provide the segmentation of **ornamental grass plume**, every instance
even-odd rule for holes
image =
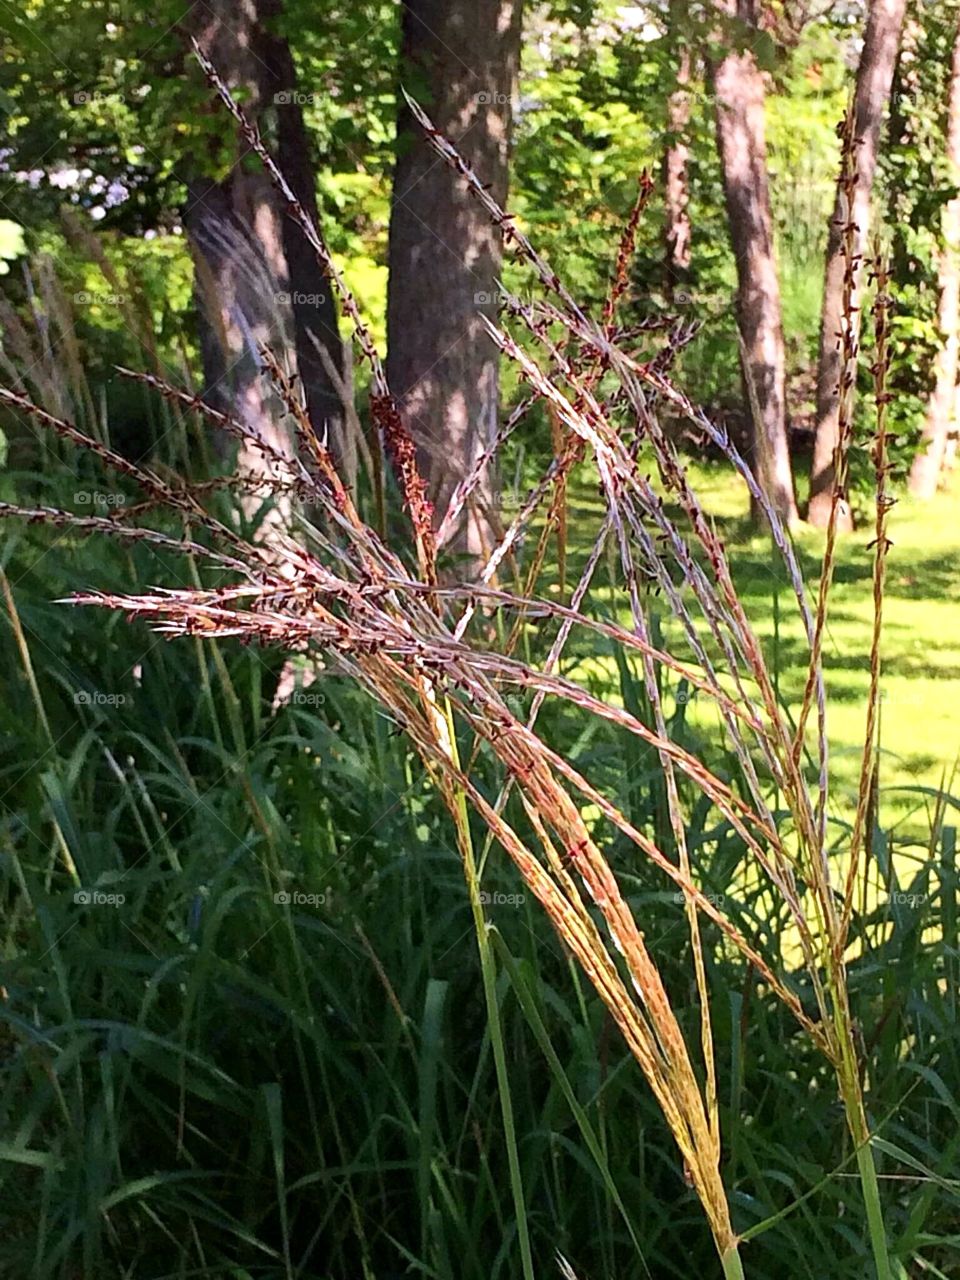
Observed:
[[[322,238],[213,66],[196,50],[205,71],[300,225],[341,298],[371,376],[371,413],[393,467],[414,541],[412,559],[368,523],[308,421],[274,351],[261,351],[266,374],[289,412],[298,447],[294,460],[276,451],[262,434],[155,375],[119,370],[165,397],[177,413],[193,413],[261,453],[263,476],[224,482],[284,493],[292,502],[297,524],[261,547],[212,514],[208,498],[222,487],[170,481],[123,457],[18,392],[0,389],[0,401],[97,458],[141,489],[142,503],[108,517],[86,517],[47,507],[0,506],[0,514],[176,549],[206,568],[202,586],[119,595],[89,589],[69,601],[120,611],[168,636],[228,637],[316,657],[360,685],[406,734],[451,815],[473,911],[513,1181],[523,1274],[534,1275],[513,1126],[495,987],[495,962],[481,898],[477,830],[511,860],[614,1019],[656,1098],[706,1215],[726,1278],[744,1275],[722,1170],[721,1133],[703,918],[717,931],[723,946],[741,954],[833,1067],[858,1159],[878,1277],[891,1275],[847,988],[845,954],[862,863],[859,857],[876,742],[880,625],[886,546],[885,275],[878,267],[879,425],[874,451],[878,488],[875,586],[876,626],[860,801],[846,882],[838,885],[825,848],[829,780],[821,642],[829,595],[828,573],[813,609],[789,537],[733,441],[674,383],[671,366],[695,329],[668,316],[632,332],[618,323],[637,226],[652,187],[646,177],[621,244],[601,320],[590,319],[517,225],[415,103],[409,104],[439,157],[457,171],[542,287],[542,298],[525,302],[502,287],[505,315],[489,331],[526,386],[526,397],[441,513],[431,511],[410,433],[393,401],[370,333]],[[799,732],[790,721],[732,575],[726,552],[661,421],[665,410],[689,422],[727,457],[762,512],[787,572],[811,654]],[[451,581],[437,572],[437,543],[454,527],[496,451],[537,403],[546,406],[556,423],[556,454],[481,568],[469,581]],[[750,937],[705,893],[688,841],[685,795],[701,796],[740,838],[747,862],[776,894],[795,932],[812,1000],[803,1004],[781,957],[765,954],[763,937]],[[546,699],[634,736],[657,754],[667,802],[667,825],[653,837],[537,727]],[[603,849],[610,832],[622,837],[683,896],[699,1010],[699,1033],[688,1043],[650,947]],[[569,479],[581,462],[593,468],[605,511],[567,605],[537,590],[549,542],[564,526]],[[558,671],[574,635],[615,645],[639,664],[649,715],[634,714]],[[681,681],[711,703],[739,771],[733,783],[669,734],[663,680]],[[609,546],[619,560],[628,625],[601,618],[591,604],[596,572]],[[524,581],[504,586],[503,571],[539,512],[543,522]],[[683,660],[651,628],[646,601],[657,590],[682,636]],[[547,654],[518,657],[519,639],[531,618],[553,633]],[[500,790],[489,795],[472,766],[480,754],[497,765]],[[642,359],[634,346],[647,332],[663,338],[658,350]],[[509,624],[499,631],[477,623],[495,613]],[[516,711],[518,690],[531,696],[526,717]],[[526,825],[507,818],[512,793]],[[148,523],[163,511],[166,530]]]

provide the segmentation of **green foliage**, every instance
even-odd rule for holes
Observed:
[[[939,298],[939,257],[942,247],[941,209],[956,193],[949,179],[944,144],[947,126],[949,71],[960,13],[956,0],[934,5],[913,0],[908,11],[907,32],[896,72],[889,127],[889,144],[881,151],[881,170],[885,184],[892,249],[893,280],[897,305],[892,320],[895,354],[891,385],[896,394],[891,423],[911,443],[918,437],[933,381],[933,370],[940,343],[937,319]]]
[[[441,802],[393,725],[329,673],[273,713],[278,655],[199,641],[174,650],[141,629],[50,603],[93,582],[116,591],[191,579],[197,566],[62,535],[56,549],[30,529],[6,540],[1,559],[16,607],[0,634],[8,696],[0,717],[0,879],[4,900],[0,1055],[6,1086],[0,1110],[0,1274],[50,1280],[118,1276],[513,1280],[518,1231],[469,904]],[[155,464],[204,469],[193,435],[109,372],[114,362],[145,364],[148,334],[163,367],[197,373],[189,259],[179,223],[191,155],[226,165],[224,120],[182,55],[174,1],[31,0],[21,15],[0,2],[0,108],[5,124],[0,269],[15,314],[55,340],[35,365],[79,418]],[[878,890],[852,954],[853,1000],[867,1049],[870,1105],[899,1258],[936,1276],[956,1274],[958,1115],[956,798],[945,795],[959,702],[953,497],[896,512],[879,817],[871,846]],[[545,1276],[558,1246],[585,1280],[714,1274],[712,1245],[657,1112],[614,1028],[535,906],[495,851],[483,867],[501,973],[498,999],[534,1257]],[[610,0],[567,0],[529,10],[511,200],[522,224],[589,309],[601,303],[640,171],[658,173],[680,39],[695,42],[689,134],[693,269],[682,313],[706,322],[681,364],[709,406],[736,410],[741,399],[732,310],[734,281],[701,47],[705,13],[694,4],[678,33],[655,5],[624,35]],[[719,937],[707,934],[729,1184],[751,1280],[863,1277],[866,1229],[826,1068]],[[279,27],[292,39],[317,161],[324,231],[382,346],[398,26],[396,4],[289,1]],[[848,27],[828,15],[786,49],[765,35],[757,50],[769,74],[768,137],[796,419],[808,413],[826,223],[833,197]],[[895,426],[906,438],[921,414],[935,352],[937,216],[947,198],[941,151],[952,3],[917,7],[922,35],[912,66],[903,63],[883,173],[898,291]],[[842,551],[826,664],[841,785],[855,776],[870,608],[869,534]],[[745,535],[745,502],[723,473],[699,474],[734,553],[736,585],[759,616],[786,702],[801,693],[807,638],[780,618],[768,547]],[[552,740],[573,764],[587,764],[645,832],[665,829],[662,774],[631,739],[546,705]],[[793,942],[771,899],[743,878],[740,840],[690,793],[690,848],[710,890],[786,956]],[[681,903],[618,845],[609,852],[695,1040],[697,1017]],[[30,470],[0,474],[0,498],[70,505],[105,483],[65,448],[39,449],[11,435]],[[663,210],[657,198],[641,223],[627,322],[643,319],[664,305]],[[595,695],[649,712],[637,670],[600,645],[568,654]],[[679,685],[670,730],[736,783],[736,759],[713,759],[711,720]],[[515,438],[518,490],[548,445],[549,424],[539,411]],[[125,901],[98,907],[74,901],[78,886]],[[492,796],[496,777],[481,755],[475,778]],[[799,556],[810,571],[821,544],[800,539]],[[834,820],[831,851],[840,856],[850,830]],[[574,518],[594,519],[589,495],[576,494]],[[524,291],[524,269],[507,265],[508,283]],[[224,500],[224,520],[249,521]]]
[[[0,632],[8,695],[0,721],[5,913],[0,1030],[6,1080],[0,1160],[0,1272],[49,1280],[93,1276],[399,1277],[411,1267],[444,1280],[516,1277],[515,1226],[466,890],[438,798],[390,724],[341,681],[326,675],[270,714],[279,656],[212,642],[167,646],[142,628],[50,602],[94,579],[108,589],[134,589],[177,572],[166,554],[64,538],[51,556],[46,539],[30,529],[6,542],[4,561],[43,704],[32,693],[10,625]],[[502,979],[498,989],[534,1256],[548,1275],[558,1246],[584,1277],[716,1274],[711,1242],[654,1107],[612,1025],[512,873],[495,852],[483,871]],[[957,882],[953,833],[885,822],[873,845],[889,902],[870,909],[865,951],[853,965],[853,1001],[868,1046],[871,1118],[881,1131],[885,1200],[901,1254],[951,1275],[955,1221],[956,1097],[960,1089],[955,975]],[[864,1229],[839,1113],[823,1063],[733,955],[707,930],[727,1166],[749,1276],[860,1279],[865,1272]],[[660,879],[616,847],[609,854],[688,1026],[697,1035],[682,905]],[[790,947],[770,900],[737,878],[743,852],[734,833],[692,802],[689,840],[707,887],[743,923]],[[550,731],[568,755],[627,800],[622,737],[613,729],[581,737],[574,719]],[[606,698],[642,699],[636,671],[602,652],[592,689]],[[640,758],[629,783],[633,819],[655,830],[659,771]],[[737,577],[755,604],[772,588],[756,542],[735,549]],[[678,687],[670,733],[682,745],[711,732]],[[99,905],[76,903],[57,831],[77,866],[79,885],[109,897]],[[76,479],[52,468],[42,483],[46,502],[68,502]],[[722,475],[703,474],[719,512],[742,510]],[[858,547],[839,575],[866,600]],[[943,932],[943,949],[920,945],[931,929]],[[482,757],[475,777],[492,788]]]

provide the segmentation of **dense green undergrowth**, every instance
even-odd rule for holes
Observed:
[[[132,550],[22,528],[7,539],[2,562],[13,602],[0,636],[7,693],[0,730],[0,822],[5,903],[0,1044],[4,1075],[0,1274],[21,1277],[269,1277],[473,1280],[519,1276],[516,1223],[469,903],[444,809],[395,727],[344,683],[326,674],[271,713],[280,655],[201,639],[168,645],[144,626],[52,603],[75,588],[189,583],[195,567],[143,547]],[[908,808],[890,789],[933,785],[950,758],[956,550],[939,501],[926,511],[899,508],[891,587],[883,801],[871,844],[878,895],[859,922],[851,995],[867,1056],[869,1117],[879,1136],[885,1201],[901,1276],[957,1276],[959,1068],[954,800],[913,793]],[[583,1280],[715,1274],[713,1244],[656,1107],[608,1016],[495,846],[484,867],[522,1175],[538,1275],[553,1275],[559,1248]],[[706,926],[728,1184],[738,1230],[751,1236],[742,1253],[753,1280],[865,1276],[870,1266],[854,1165],[829,1068],[749,971]],[[767,892],[743,880],[740,840],[704,803],[688,798],[690,845],[704,887],[774,952],[790,946],[785,921]],[[658,833],[667,823],[657,762],[612,728],[557,721],[549,732],[572,760],[590,764],[641,827]],[[853,750],[869,590],[866,536],[844,548],[826,657],[835,696],[836,757]],[[608,851],[691,1035],[698,1021],[683,908],[668,883],[615,844]],[[743,535],[733,562],[759,628],[773,639],[772,588],[763,544]],[[609,652],[589,677],[608,698],[641,700],[634,671]],[[784,607],[777,640],[783,695],[797,691],[797,640]],[[740,511],[720,472],[698,476],[736,543]],[[706,732],[678,686],[672,735]]]

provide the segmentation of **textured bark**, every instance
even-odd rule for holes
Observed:
[[[846,263],[843,250],[843,226],[851,219],[855,225],[854,303],[857,307],[863,256],[867,248],[870,226],[870,203],[884,113],[889,100],[907,0],[871,0],[854,94],[854,136],[857,141],[856,156],[857,185],[850,209],[842,183],[838,183],[834,212],[829,230],[821,320],[817,386],[817,415],[808,518],[816,527],[825,527],[829,521],[835,481],[835,454],[839,439],[839,387],[842,360],[837,337],[841,331]],[[852,524],[847,503],[836,527],[848,531]],[[859,331],[859,309],[851,314],[855,338]]]
[[[732,47],[722,58],[714,60],[710,73],[716,105],[717,136],[731,239],[738,275],[737,317],[741,343],[741,364],[752,426],[754,472],[773,508],[788,525],[797,522],[797,512],[786,428],[785,383],[785,355],[780,288],[774,246],[765,137],[765,94],[762,74],[749,48]],[[729,20],[721,37],[726,48],[756,25],[751,0],[720,0],[718,7]]]
[[[689,153],[687,134],[690,117],[689,85],[691,69],[690,47],[677,30],[683,11],[681,0],[671,0],[669,12],[669,29],[677,60],[676,87],[669,97],[667,107],[667,130],[668,138],[664,161],[665,230],[667,291],[671,299],[686,284],[691,263],[691,225],[688,211],[689,197],[688,167]]]
[[[387,370],[392,389],[415,438],[438,518],[443,515],[454,487],[496,434],[499,392],[497,349],[483,327],[479,313],[495,318],[497,284],[502,256],[501,238],[478,202],[468,195],[464,182],[432,153],[404,104],[399,112],[397,154],[390,225]],[[519,63],[522,0],[404,0],[400,80],[501,202],[506,198],[512,114]],[[453,549],[475,558],[490,544],[496,489],[493,475],[487,475],[471,511],[453,540]]]
[[[203,174],[204,162],[195,156],[184,220],[193,251],[207,399],[258,427],[276,447],[289,448],[281,408],[261,372],[256,350],[259,343],[270,344],[291,373],[299,370],[312,423],[321,432],[326,430],[335,450],[340,436],[343,410],[312,338],[328,346],[337,368],[342,367],[342,350],[336,328],[336,312],[329,286],[305,240],[261,169],[245,158],[246,145],[238,135],[231,142],[236,158],[226,177],[219,181]],[[313,218],[317,217],[314,172],[288,44],[263,25],[279,15],[280,0],[198,0],[183,20],[184,33],[195,37],[232,89],[238,92],[248,116],[263,126],[275,120],[278,162],[299,199]],[[259,454],[245,449],[240,465],[257,470]]]
[[[940,288],[939,325],[943,346],[937,362],[935,384],[929,405],[923,436],[925,448],[914,460],[910,476],[910,490],[916,497],[929,498],[935,493],[946,459],[948,440],[956,411],[960,362],[960,196],[947,203],[943,216],[943,243],[939,273]],[[960,187],[960,27],[958,27],[951,70],[947,147],[951,183]]]

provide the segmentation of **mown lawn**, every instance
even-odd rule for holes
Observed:
[[[932,811],[934,798],[921,789],[950,791],[960,747],[960,478],[954,477],[948,490],[925,504],[903,497],[891,514],[890,532],[894,545],[890,554],[885,607],[881,727],[881,825],[908,824],[930,829],[929,817],[916,814],[918,808]],[[850,817],[862,751],[873,614],[873,530],[866,524],[840,544],[824,651],[828,698],[828,730],[832,759],[832,812],[837,818]],[[749,522],[747,489],[725,467],[692,462],[688,468],[692,484],[725,540],[738,587],[759,636],[764,640],[784,700],[794,711],[799,705],[806,677],[808,650],[797,607],[781,563],[767,536],[756,533]],[[804,525],[795,534],[795,545],[812,602],[816,599],[825,535]],[[571,542],[580,542],[595,510],[590,495],[581,495],[571,527]],[[717,719],[707,706],[689,708],[688,720],[706,727]],[[677,628],[664,616],[664,632],[680,654],[684,651]],[[630,621],[622,594],[617,593],[622,622]]]

